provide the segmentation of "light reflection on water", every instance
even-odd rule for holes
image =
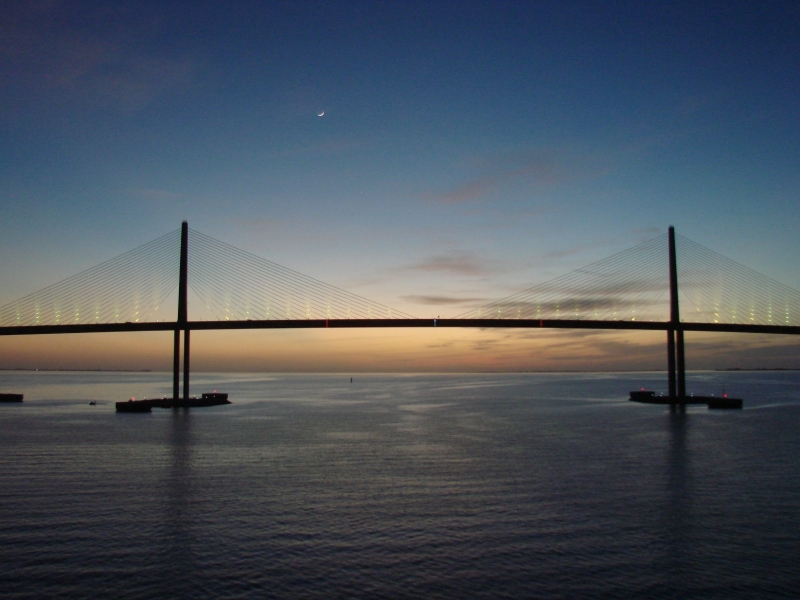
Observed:
[[[194,410],[156,410],[150,415],[114,414],[112,401],[170,390],[169,374],[2,374],[2,385],[26,392],[23,406],[0,406],[0,424],[4,453],[0,468],[0,585],[5,597],[309,597],[790,597],[800,554],[800,482],[798,478],[800,407],[798,373],[691,373],[689,386],[725,387],[746,399],[744,411],[713,411],[693,406],[684,413],[626,402],[628,390],[661,385],[663,374],[628,374],[393,376],[328,376],[195,375],[193,389],[229,391],[234,405]]]

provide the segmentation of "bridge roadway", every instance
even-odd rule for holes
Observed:
[[[11,335],[22,335],[152,331],[189,331],[271,329],[377,328],[537,328],[659,331],[680,330],[686,332],[723,332],[800,335],[800,326],[762,325],[708,323],[636,321],[613,321],[570,319],[460,319],[454,318],[430,319],[331,319],[206,321],[125,323],[37,325],[0,327],[0,336]]]

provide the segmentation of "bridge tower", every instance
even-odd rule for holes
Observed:
[[[667,332],[668,338],[668,391],[671,398],[682,398],[686,396],[685,373],[684,332],[680,320],[675,235],[674,226],[669,226],[669,275],[670,297],[670,320]]]
[[[187,326],[188,317],[187,304],[188,258],[188,222],[183,220],[181,231],[180,256],[180,266],[177,321],[174,331],[173,385],[173,399],[176,407],[179,397],[180,347],[180,335],[182,329],[184,338],[183,383],[183,400],[189,400],[190,352],[190,332]]]

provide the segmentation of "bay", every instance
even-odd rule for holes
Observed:
[[[156,598],[419,598],[625,597],[708,598],[794,597],[800,560],[800,372],[691,372],[687,378],[690,391],[743,397],[744,411],[716,411],[691,406],[685,413],[627,402],[628,391],[641,388],[664,390],[663,373],[414,375],[334,375],[194,374],[192,390],[229,392],[233,405],[188,410],[154,410],[152,414],[116,414],[113,401],[172,394],[170,373],[1,372],[0,390],[25,392],[23,405],[0,404],[0,595],[5,598],[79,597]]]

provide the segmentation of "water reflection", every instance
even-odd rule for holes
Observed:
[[[168,449],[169,463],[165,471],[167,478],[164,486],[166,506],[164,513],[164,539],[162,563],[166,569],[163,580],[165,596],[178,598],[182,596],[191,578],[193,565],[192,554],[192,527],[193,523],[192,506],[193,489],[192,460],[194,445],[191,412],[186,409],[172,409],[168,432]]]
[[[664,516],[665,546],[667,567],[666,572],[670,585],[674,590],[689,589],[687,577],[692,564],[692,498],[693,492],[691,454],[691,420],[684,410],[671,410],[667,418],[668,446],[666,461],[666,502]]]

